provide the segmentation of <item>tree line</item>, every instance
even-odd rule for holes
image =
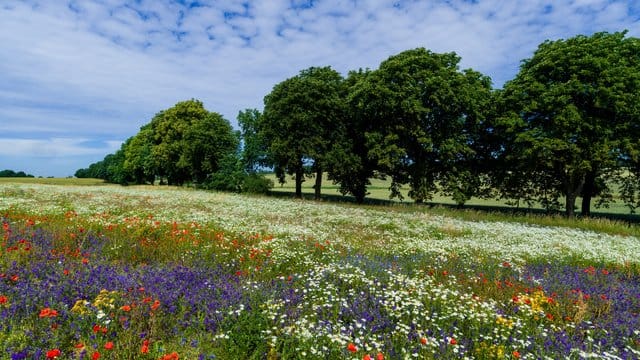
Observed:
[[[626,32],[600,33],[541,43],[531,58],[522,61],[519,73],[500,89],[493,89],[490,78],[472,69],[459,69],[460,57],[453,53],[437,53],[421,48],[404,51],[385,59],[376,70],[364,69],[349,72],[346,77],[329,67],[311,67],[275,85],[265,97],[263,112],[248,108],[238,114],[239,131],[234,131],[229,122],[217,113],[208,112],[198,100],[182,102],[159,113],[118,151],[86,169],[77,170],[76,177],[95,177],[118,183],[152,183],[157,180],[172,184],[194,183],[209,188],[237,191],[267,191],[272,184],[258,174],[261,169],[272,169],[282,183],[291,175],[295,182],[295,197],[302,197],[302,182],[315,174],[315,197],[320,199],[323,174],[340,187],[341,193],[363,203],[372,178],[390,179],[391,197],[402,198],[401,188],[407,186],[409,197],[418,203],[428,201],[436,194],[445,194],[461,206],[472,197],[505,199],[512,205],[540,203],[548,211],[564,210],[567,216],[575,216],[577,199],[582,198],[582,215],[589,216],[593,200],[597,206],[606,205],[617,193],[633,212],[640,202],[640,39],[626,36]]]
[[[34,176],[35,175],[28,174],[23,171],[15,171],[10,169],[6,169],[1,171],[0,172],[0,177],[12,177],[27,178],[25,177],[33,178]]]

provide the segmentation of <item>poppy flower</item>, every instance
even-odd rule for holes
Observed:
[[[351,352],[352,353],[353,353],[357,352],[357,348],[353,343],[349,343],[347,346],[347,350]]]
[[[50,317],[54,317],[58,316],[58,312],[55,310],[49,308],[45,308],[41,310],[39,316],[41,318]]]
[[[151,310],[155,311],[156,310],[158,309],[160,305],[160,301],[159,300],[155,300],[153,304],[151,306]]]
[[[384,355],[380,352],[379,351],[376,357],[376,360],[384,360]]]
[[[513,357],[517,359],[521,357],[520,353],[517,350],[512,352]]]
[[[46,352],[46,358],[49,359],[55,359],[61,356],[61,352],[60,350],[56,348],[57,349],[53,349]]]
[[[177,352],[173,352],[171,353],[163,356],[158,360],[179,360],[179,356],[178,356]]]
[[[145,339],[141,347],[140,352],[143,354],[147,354],[149,351],[149,340],[147,339]]]
[[[8,302],[8,298],[5,296],[4,295],[0,295],[0,305],[5,304]]]
[[[452,345],[457,345],[458,343],[456,339],[452,337],[451,339],[450,337],[449,344]]]
[[[94,360],[98,360],[100,357],[101,356],[99,352],[97,352],[97,351],[93,353],[91,359]]]
[[[372,360],[371,356],[369,354],[365,354],[367,355],[364,355],[363,360]]]
[[[115,347],[114,346],[113,342],[109,341],[110,342],[105,343],[104,348],[107,350],[111,350]]]
[[[122,309],[124,312],[128,312],[131,311],[131,306],[129,305],[125,305],[121,307],[121,311]]]
[[[420,342],[422,345],[426,345],[427,343],[427,339],[424,337],[423,336],[420,340]]]

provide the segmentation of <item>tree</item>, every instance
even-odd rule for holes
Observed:
[[[237,137],[234,133],[228,121],[219,114],[207,111],[199,100],[190,100],[177,103],[171,108],[160,112],[154,116],[149,125],[151,132],[150,136],[152,141],[150,166],[154,169],[157,177],[166,178],[169,184],[181,185],[187,181],[202,182],[210,174],[218,170],[220,160],[237,147]]]
[[[343,195],[352,194],[357,203],[363,203],[367,193],[367,187],[370,183],[370,179],[375,177],[377,162],[369,156],[369,146],[366,135],[375,129],[375,125],[363,110],[362,93],[366,91],[366,79],[372,71],[359,69],[359,71],[351,71],[345,81],[345,100],[346,110],[342,121],[337,123],[334,129],[333,146],[326,156],[326,162],[329,179],[340,185],[340,191]]]
[[[239,144],[239,133],[234,132],[229,122],[217,113],[210,113],[201,120],[193,123],[186,129],[184,136],[184,149],[181,158],[187,165],[190,170],[191,180],[197,183],[203,183],[209,174],[214,173],[220,169],[222,160],[229,156],[237,158],[236,152]]]
[[[591,36],[580,35],[566,40],[546,41],[539,46],[532,58],[524,61],[516,77],[505,85],[501,101],[505,110],[497,122],[508,142],[505,146],[511,151],[503,153],[507,165],[513,168],[518,178],[524,179],[537,191],[538,199],[543,194],[553,194],[547,201],[557,201],[560,195],[565,196],[565,211],[567,216],[574,216],[577,196],[583,195],[582,215],[590,215],[591,197],[604,190],[595,186],[606,184],[603,179],[618,176],[624,138],[630,134],[630,122],[638,122],[638,106],[640,87],[640,50],[637,39],[626,39],[623,33],[597,33]]]
[[[470,165],[474,163],[476,155],[474,145],[477,137],[474,133],[483,119],[483,109],[491,102],[491,79],[473,70],[459,71],[458,66],[460,59],[455,53],[436,54],[421,47],[395,55],[382,62],[378,70],[373,71],[359,87],[354,98],[366,118],[373,123],[373,128],[365,135],[369,150],[369,157],[377,160],[377,167],[384,173],[390,176],[392,196],[401,197],[400,186],[406,183],[410,185],[409,196],[419,203],[429,199],[441,187],[459,203],[464,203],[479,187],[480,177]]]
[[[312,67],[302,71],[298,75],[277,84],[264,100],[265,105],[264,112],[260,122],[260,136],[268,143],[268,152],[280,181],[283,182],[285,174],[295,175],[296,189],[296,198],[302,198],[301,186],[309,164],[314,171],[316,179],[315,187],[315,198],[319,200],[321,193],[321,186],[325,157],[332,144],[333,128],[343,117],[342,78],[339,73],[329,67]]]
[[[137,184],[143,184],[148,183],[153,184],[155,180],[156,170],[152,159],[153,135],[151,127],[147,124],[132,138],[124,150],[125,159],[123,164],[123,168],[132,175],[133,181]]]

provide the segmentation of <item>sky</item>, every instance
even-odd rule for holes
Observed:
[[[263,99],[276,84],[311,66],[329,66],[343,74],[361,68],[376,69],[382,61],[405,50],[423,47],[435,52],[456,52],[461,58],[460,69],[472,68],[491,77],[497,89],[517,74],[521,60],[531,57],[539,44],[546,40],[566,39],[577,35],[628,30],[628,36],[640,37],[640,0],[249,0],[243,1],[221,0],[0,0],[0,168],[26,172],[38,176],[66,177],[117,150],[125,139],[132,136],[157,113],[183,100],[200,99],[208,110],[220,113],[237,128],[237,112],[249,108],[263,109]]]

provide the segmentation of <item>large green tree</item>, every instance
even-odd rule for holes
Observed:
[[[367,188],[370,183],[370,179],[376,176],[377,163],[375,159],[370,156],[369,151],[370,147],[367,141],[367,135],[375,129],[375,124],[363,110],[361,93],[366,90],[366,80],[372,71],[359,69],[359,71],[352,71],[345,80],[344,97],[346,106],[346,110],[342,121],[337,123],[333,128],[334,134],[332,147],[326,156],[329,179],[340,185],[340,192],[344,195],[351,194],[358,203],[362,203],[367,195]]]
[[[419,203],[429,199],[441,189],[450,194],[459,204],[463,203],[480,188],[481,177],[470,166],[476,157],[474,146],[477,137],[474,133],[483,121],[484,111],[491,99],[491,82],[489,78],[473,70],[460,71],[458,65],[460,58],[454,53],[437,54],[423,48],[416,48],[390,57],[360,83],[352,100],[371,124],[366,137],[370,158],[376,159],[379,169],[390,176],[392,196],[400,196],[400,186],[408,183],[410,187],[409,196]]]
[[[320,198],[322,177],[325,165],[325,157],[331,146],[335,127],[342,119],[344,112],[344,103],[342,94],[343,80],[340,74],[329,67],[311,67],[288,79],[274,86],[273,90],[264,99],[264,112],[260,121],[260,135],[268,145],[268,153],[280,181],[284,181],[285,174],[295,175],[296,197],[302,198],[302,183],[308,168],[312,169],[316,179],[314,187],[316,200]]]
[[[559,196],[564,196],[566,216],[574,216],[576,199],[582,194],[582,215],[589,215],[593,196],[606,189],[606,183],[603,179],[617,176],[622,155],[622,146],[629,134],[631,123],[638,122],[638,105],[640,90],[640,50],[637,39],[625,38],[625,33],[597,33],[591,36],[580,35],[566,40],[546,41],[538,47],[532,58],[523,61],[520,71],[514,79],[506,83],[501,95],[502,114],[495,123],[505,138],[504,166],[511,171],[511,183],[517,186],[525,185],[535,191],[537,198],[549,204],[558,201]]]
[[[229,153],[235,151],[237,146],[237,135],[234,134],[230,124],[220,114],[207,111],[199,100],[190,100],[177,103],[172,107],[155,115],[150,124],[152,142],[151,153],[151,165],[155,170],[158,177],[167,179],[168,183],[180,185],[188,181],[201,182],[211,173],[218,169],[220,160]]]

